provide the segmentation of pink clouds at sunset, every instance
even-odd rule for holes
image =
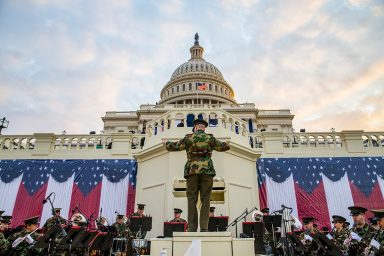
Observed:
[[[382,45],[384,38],[384,2],[379,0],[321,1],[262,1],[183,1],[173,0],[160,3],[153,1],[78,1],[66,0],[54,1],[31,0],[27,1],[1,1],[0,6],[0,118],[5,116],[11,123],[5,132],[11,134],[28,134],[36,132],[55,132],[86,133],[92,130],[102,130],[101,116],[107,111],[128,111],[137,110],[141,104],[159,102],[161,88],[167,83],[175,69],[189,58],[189,48],[193,43],[193,36],[197,31],[200,36],[200,43],[205,49],[204,58],[219,68],[226,80],[234,90],[237,103],[254,102],[259,109],[290,109],[295,116],[294,123],[295,129],[304,128],[308,131],[328,131],[332,127],[338,130],[349,129],[384,130],[384,49]]]

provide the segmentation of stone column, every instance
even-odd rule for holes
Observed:
[[[50,155],[48,154],[52,151],[54,143],[54,136],[56,136],[52,133],[34,133],[34,137],[36,138],[35,147],[32,153],[32,155]]]
[[[351,153],[364,153],[368,150],[363,146],[363,142],[362,137],[364,131],[362,130],[343,130],[342,132],[341,130],[341,135],[343,143],[346,147],[348,152]]]
[[[283,154],[283,145],[282,141],[283,133],[281,132],[268,132],[266,131],[261,133],[262,134],[263,142],[263,148],[265,149],[265,153],[270,154]]]

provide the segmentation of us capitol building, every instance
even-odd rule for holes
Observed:
[[[211,204],[216,207],[216,213],[228,216],[230,222],[247,208],[260,207],[259,186],[257,174],[256,162],[261,158],[318,157],[384,156],[384,132],[369,132],[361,130],[347,130],[339,132],[297,132],[292,125],[293,115],[289,109],[261,110],[253,103],[240,103],[236,101],[234,88],[225,80],[223,75],[217,67],[204,59],[204,49],[200,44],[196,34],[194,43],[190,50],[190,59],[175,69],[170,78],[160,92],[160,100],[155,104],[142,104],[137,111],[108,111],[102,118],[104,125],[102,134],[67,134],[37,133],[29,135],[0,135],[0,160],[9,159],[134,159],[137,163],[136,203],[146,203],[145,212],[153,216],[152,230],[146,237],[155,237],[162,234],[164,221],[173,218],[173,208],[184,209],[183,216],[187,216],[187,203],[183,170],[186,159],[185,152],[167,152],[162,144],[162,139],[175,141],[183,138],[185,134],[191,133],[192,121],[197,118],[203,118],[209,123],[206,132],[214,134],[217,139],[230,142],[231,149],[224,153],[213,153],[213,160],[217,174],[215,178]]]

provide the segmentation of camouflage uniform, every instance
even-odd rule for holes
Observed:
[[[306,230],[299,235],[300,239],[303,243],[306,253],[306,255],[310,255],[313,256],[317,255],[317,251],[319,248],[319,244],[320,242],[313,235],[319,232],[320,232],[317,228],[313,228],[313,230]],[[313,240],[312,241],[308,240],[305,239],[305,235],[307,235],[311,236]]]
[[[121,223],[115,222],[117,223],[112,224],[112,227],[116,228],[117,237],[123,237],[127,238],[130,234],[130,231],[127,224],[123,223],[119,224]]]
[[[198,130],[191,134],[187,134],[184,138],[177,142],[166,142],[166,149],[169,151],[179,151],[186,150],[187,156],[187,161],[184,168],[184,176],[187,181],[188,216],[189,230],[193,232],[197,231],[198,221],[197,219],[198,215],[196,206],[199,192],[200,189],[200,199],[202,204],[200,212],[200,228],[203,232],[208,230],[210,199],[213,182],[213,178],[216,174],[211,157],[213,149],[220,152],[228,151],[230,147],[227,143],[218,141],[212,134],[208,134],[201,130]]]
[[[65,224],[66,222],[66,220],[60,216],[54,216],[50,218],[45,222],[45,223],[43,227],[45,231],[49,230],[51,227],[55,226],[57,222],[56,221],[58,217],[61,224]]]
[[[61,249],[57,249],[58,244],[60,243],[63,238],[63,235],[61,231],[55,235],[55,236],[53,240],[52,247],[53,247],[52,251],[52,255],[55,256],[62,256],[66,255],[66,250]],[[65,219],[60,216],[53,216],[46,221],[43,227],[45,231],[47,231],[57,224],[57,217],[62,225],[66,223],[66,219]]]
[[[334,243],[341,251],[346,252],[348,248],[344,245],[344,241],[350,236],[350,233],[348,229],[346,228],[342,228],[338,230],[337,229],[333,230],[330,234],[333,238],[332,240]]]
[[[6,255],[6,252],[9,246],[9,241],[6,239],[5,238],[3,233],[1,231],[0,233],[0,256]]]
[[[175,218],[169,221],[170,222],[187,222],[185,219],[181,218]]]
[[[43,249],[30,249],[31,244],[30,246],[25,240],[19,244],[16,248],[12,248],[12,244],[17,238],[26,236],[30,233],[24,228],[23,230],[12,235],[8,238],[8,240],[10,244],[8,253],[5,255],[14,256],[23,256],[32,255],[34,256],[45,255],[45,253],[43,253]],[[30,236],[36,241],[37,240],[41,235],[34,233]]]
[[[379,232],[375,239],[376,241],[380,243],[380,245],[379,249],[373,248],[372,251],[375,252],[375,255],[384,255],[384,229],[381,229],[377,232]]]
[[[372,238],[375,233],[376,230],[369,225],[370,224],[365,223],[365,224],[362,228],[358,228],[355,224],[350,231],[355,233],[359,235],[362,239],[360,242],[354,239],[351,240],[351,243],[348,249],[348,254],[351,255],[358,255],[363,253],[365,248],[369,245]]]

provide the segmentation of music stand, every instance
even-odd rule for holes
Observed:
[[[141,232],[150,231],[152,228],[152,217],[141,217],[131,216],[130,219],[130,228],[131,232]]]
[[[265,228],[270,232],[275,232],[275,230],[272,230],[276,227],[281,227],[282,215],[264,215],[263,217],[263,221],[265,225]]]
[[[173,237],[173,232],[185,232],[187,228],[187,223],[185,222],[164,222],[164,237]]]
[[[243,233],[252,238],[258,238],[263,237],[263,236],[265,232],[264,227],[264,223],[260,222],[244,222],[242,223],[243,227]]]
[[[326,250],[326,255],[335,256],[339,256],[343,255],[342,251],[330,240],[323,234],[319,232],[318,232],[314,235],[318,240],[322,245],[323,245]]]
[[[84,249],[89,247],[89,243],[94,239],[98,232],[99,231],[94,230],[90,231],[85,230],[81,230],[74,238],[72,242],[72,247],[75,248],[82,248]]]
[[[33,248],[50,248],[51,245],[50,245],[55,235],[60,231],[61,231],[61,227],[56,226],[58,225],[53,225],[43,236],[40,237],[32,247]]]
[[[63,249],[63,250],[67,249],[71,249],[72,247],[72,242],[76,235],[82,230],[81,227],[74,226],[76,227],[71,227],[67,232],[67,236],[62,239],[58,245],[58,249]]]
[[[228,224],[228,216],[218,216],[216,217],[211,217],[209,218],[208,231],[211,232],[226,231],[226,228]]]

